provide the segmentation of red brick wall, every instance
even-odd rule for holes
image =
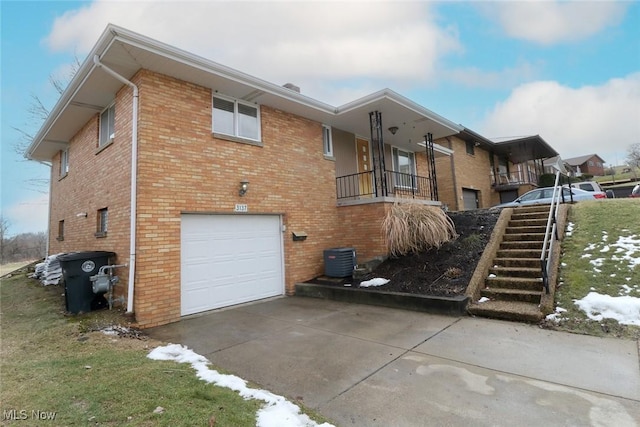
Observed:
[[[50,189],[51,209],[49,222],[49,254],[64,252],[95,250],[114,251],[117,255],[116,263],[129,263],[129,222],[131,135],[131,88],[122,88],[116,96],[115,121],[116,130],[113,143],[98,151],[98,113],[71,139],[69,146],[69,173],[65,176],[60,178],[60,153],[53,160]],[[106,237],[95,237],[97,226],[97,209],[108,208],[108,231]],[[115,291],[121,295],[127,283],[128,268],[121,268],[116,271],[121,280]],[[65,224],[64,240],[58,240],[58,224],[63,219]],[[87,213],[87,217],[78,217],[78,213]]]
[[[491,185],[491,178],[490,153],[478,147],[474,147],[474,155],[467,154],[465,141],[454,136],[436,141],[435,142],[454,151],[452,158],[442,157],[436,159],[436,167],[438,182],[438,191],[440,201],[448,206],[450,210],[461,210],[465,207],[462,198],[462,189],[469,189],[478,191],[479,208],[487,208],[494,204],[493,196],[494,192]]]
[[[211,135],[211,90],[143,70],[138,77],[140,92],[138,231],[137,270],[135,309],[138,322],[143,326],[151,326],[177,320],[180,314],[180,216],[182,212],[232,213],[236,203],[248,204],[249,213],[282,214],[287,230],[283,235],[285,260],[285,282],[287,293],[292,293],[296,282],[309,279],[323,272],[323,249],[335,247],[341,236],[336,229],[337,218],[335,184],[335,162],[324,159],[321,124],[261,105],[262,147],[217,138]],[[292,242],[291,231],[305,231],[309,236],[304,242]],[[249,180],[249,191],[243,198],[238,195],[239,182],[243,179]]]
[[[338,215],[340,227],[339,233],[342,238],[335,240],[343,247],[355,247],[359,264],[374,257],[388,254],[381,227],[382,222],[393,203],[372,203],[370,204],[344,206],[338,207]]]

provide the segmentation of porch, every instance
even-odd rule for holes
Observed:
[[[433,178],[388,170],[380,172],[372,170],[343,176],[336,177],[336,190],[338,205],[348,204],[355,201],[374,202],[373,199],[386,198],[411,199],[423,201],[438,201],[434,190],[435,182]]]
[[[497,191],[503,191],[517,189],[521,186],[528,185],[537,186],[539,181],[539,174],[537,170],[526,169],[528,170],[520,170],[513,172],[507,172],[491,173],[491,179],[492,187]]]

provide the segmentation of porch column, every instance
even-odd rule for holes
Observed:
[[[433,142],[433,136],[431,133],[427,133],[424,137],[425,139],[426,153],[428,165],[429,174],[429,178],[431,193],[431,200],[438,201],[438,194],[437,183],[436,168],[434,151]]]
[[[369,112],[370,120],[370,126],[372,150],[372,160],[375,191],[376,197],[381,196],[386,197],[388,194],[384,150],[381,113],[379,111]]]

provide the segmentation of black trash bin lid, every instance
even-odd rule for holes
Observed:
[[[57,259],[61,261],[71,261],[84,259],[88,259],[108,257],[113,257],[116,255],[114,252],[104,251],[82,251],[80,252],[73,252],[58,256]]]

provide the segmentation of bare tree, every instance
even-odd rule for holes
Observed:
[[[27,109],[28,117],[28,124],[23,125],[23,127],[12,126],[13,129],[19,133],[20,137],[14,142],[13,147],[15,152],[22,156],[25,152],[35,137],[33,133],[35,129],[39,128],[49,115],[50,110],[38,95],[30,94],[31,102]],[[49,82],[60,96],[64,91],[73,77],[77,72],[81,64],[76,54],[74,59],[67,74],[62,76],[49,75]]]
[[[46,254],[46,232],[30,233],[22,233],[12,237],[8,237],[9,222],[0,216],[0,263],[3,264],[13,262],[23,261],[43,258]]]
[[[637,169],[640,168],[640,143],[634,143],[629,146],[627,152],[627,163],[630,167],[635,179],[637,180]]]

